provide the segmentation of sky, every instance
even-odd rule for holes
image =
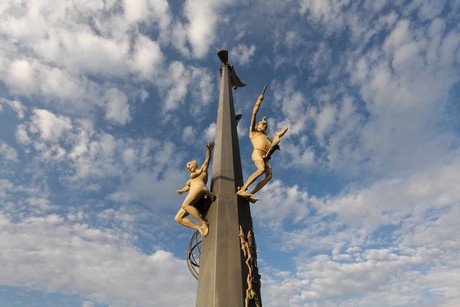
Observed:
[[[33,0],[1,0],[0,9],[0,306],[195,306],[197,282],[188,271],[184,254],[193,231],[173,222],[185,196],[175,193],[188,181],[187,160],[204,161],[207,142],[214,140],[219,90],[219,49],[229,49],[229,60],[246,86],[233,92],[236,113],[243,113],[238,129],[244,179],[254,171],[248,132],[252,108],[265,83],[269,84],[259,114],[267,116],[269,136],[284,126],[290,129],[281,142],[281,150],[272,157],[273,179],[257,195],[260,199],[252,208],[264,306],[460,306],[460,59],[460,0],[254,0],[250,1],[174,0]]]

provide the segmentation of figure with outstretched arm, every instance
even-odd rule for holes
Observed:
[[[180,209],[174,218],[176,222],[186,227],[198,230],[203,237],[207,236],[208,232],[208,223],[202,218],[200,213],[194,206],[205,194],[210,193],[206,185],[208,178],[208,169],[211,158],[211,154],[214,147],[214,142],[209,142],[207,145],[207,150],[205,160],[201,168],[198,168],[198,162],[195,160],[188,162],[186,166],[190,173],[190,178],[182,189],[176,191],[179,195],[188,191],[188,193]],[[190,214],[200,225],[185,217]]]
[[[273,141],[268,137],[266,132],[267,128],[267,124],[265,115],[256,125],[256,118],[261,104],[264,99],[265,85],[263,92],[258,98],[253,109],[250,126],[249,137],[254,148],[252,155],[252,159],[257,169],[248,179],[246,182],[236,193],[254,204],[258,199],[254,197],[254,194],[264,187],[267,182],[272,178],[272,169],[270,163],[267,161],[271,158],[271,154],[277,149],[279,149],[280,138],[287,132],[288,128],[283,128],[275,134]],[[258,178],[263,174],[266,176],[259,182],[257,184],[249,194],[247,191],[248,187]]]

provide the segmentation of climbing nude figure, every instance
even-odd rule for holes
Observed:
[[[180,224],[186,227],[198,230],[203,237],[207,236],[209,230],[208,227],[208,223],[202,218],[200,213],[193,205],[197,203],[209,191],[206,185],[208,178],[207,170],[211,159],[211,154],[214,147],[214,142],[208,142],[207,147],[206,158],[201,168],[198,168],[198,162],[195,160],[188,162],[186,166],[190,173],[190,178],[182,189],[176,191],[180,195],[185,192],[189,191],[189,192],[182,204],[181,208],[175,216],[175,221]],[[195,224],[192,220],[185,218],[187,215],[191,215],[200,225]]]
[[[254,194],[264,187],[267,182],[272,178],[272,169],[270,164],[268,161],[275,150],[280,148],[279,147],[280,138],[287,132],[288,128],[283,128],[275,134],[273,141],[271,141],[266,132],[267,128],[267,122],[265,121],[266,117],[264,116],[261,121],[256,124],[256,118],[260,105],[264,98],[264,93],[266,88],[266,84],[263,91],[258,98],[253,109],[249,133],[249,137],[254,148],[252,155],[252,159],[257,169],[248,179],[246,182],[236,193],[254,204],[258,199],[254,197]],[[265,174],[265,176],[254,188],[250,193],[247,193],[248,186],[252,184],[260,175]]]

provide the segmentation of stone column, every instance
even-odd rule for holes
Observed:
[[[249,269],[246,263],[247,257],[243,253],[240,240],[240,225],[245,235],[253,231],[252,221],[249,203],[235,194],[238,187],[243,185],[243,180],[233,100],[232,89],[235,84],[235,75],[233,69],[227,62],[227,51],[220,51],[218,56],[222,59],[220,91],[216,129],[216,134],[212,169],[211,192],[216,196],[216,200],[211,205],[206,217],[209,223],[209,235],[203,239],[201,252],[196,307],[244,307],[248,288],[248,275]],[[255,299],[248,300],[249,306],[261,306],[260,295],[260,279],[257,268],[251,269],[252,287],[257,296],[259,304],[257,305]]]

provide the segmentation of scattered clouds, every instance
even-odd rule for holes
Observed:
[[[62,1],[51,10],[46,9],[46,1],[21,6],[12,2],[5,3],[2,15],[6,21],[0,29],[5,37],[5,47],[1,55],[2,63],[1,80],[6,84],[12,95],[18,94],[30,97],[40,96],[61,106],[70,104],[77,110],[103,109],[107,120],[120,125],[130,122],[132,118],[129,104],[133,103],[128,88],[120,87],[117,79],[124,78],[132,74],[142,82],[156,86],[164,101],[164,112],[175,110],[191,88],[193,95],[199,95],[204,106],[210,101],[209,77],[202,68],[190,66],[186,67],[180,62],[165,63],[164,49],[172,43],[170,34],[176,28],[180,28],[191,44],[194,56],[203,57],[207,52],[214,36],[214,27],[218,22],[216,6],[210,2],[205,5],[200,5],[200,16],[196,16],[193,1],[188,2],[183,9],[191,23],[182,25],[172,18],[168,3],[162,0],[154,1],[139,1],[109,2],[96,2],[92,5],[84,3],[76,4],[70,1]],[[148,37],[143,29],[147,26],[157,26],[158,36]],[[98,84],[97,78],[110,77],[105,84]],[[200,80],[198,87],[191,85],[191,80]],[[101,101],[101,94],[107,98]]]
[[[208,52],[209,48],[215,40],[216,34],[214,30],[222,18],[225,20],[225,14],[223,13],[227,7],[233,5],[233,2],[226,0],[217,2],[210,0],[202,1],[192,0],[188,0],[184,3],[183,12],[188,21],[185,25],[186,36],[188,41],[191,46],[193,57],[201,58]]]
[[[425,263],[434,262],[441,257],[444,261],[448,256],[447,254],[435,249],[417,248],[419,249],[408,249],[404,251],[388,249],[368,249],[364,252],[355,250],[351,256],[347,253],[343,254],[323,255],[313,257],[310,261],[299,264],[297,274],[293,276],[288,276],[283,272],[275,272],[263,283],[270,289],[268,298],[276,305],[303,306],[314,305],[308,302],[320,300],[324,306],[332,306],[339,304],[346,306],[366,305],[367,306],[424,304],[430,295],[435,297],[436,304],[442,306],[451,306],[459,301],[458,293],[446,291],[429,290],[447,283],[438,279],[440,275],[447,274],[453,278],[451,282],[456,283],[459,278],[448,273],[443,267],[434,265],[428,270],[424,267]],[[427,291],[424,295],[420,295],[419,290]],[[343,301],[343,296],[354,297]],[[407,267],[412,269],[409,273]]]
[[[45,141],[52,141],[50,140],[58,141],[61,136],[66,132],[73,128],[70,119],[66,117],[62,116],[58,116],[46,110],[40,109],[35,109],[31,118],[31,124],[29,130],[33,133],[38,133],[41,139]]]
[[[159,45],[157,42],[151,40],[147,37],[141,35],[136,38],[136,43],[134,47],[134,52],[130,60],[129,64],[131,70],[138,72],[141,77],[148,80],[152,80],[159,77],[159,73],[162,69],[161,65],[163,64],[164,57]]]
[[[205,133],[204,134],[206,139],[209,140],[213,140],[215,138],[216,132],[216,124],[217,123],[213,122],[205,129]]]
[[[276,97],[287,120],[282,124],[290,127],[289,135],[308,132],[313,129],[315,133],[315,148],[305,147],[292,151],[293,161],[299,165],[307,165],[302,158],[307,151],[314,152],[314,162],[353,176],[361,171],[380,175],[403,170],[410,172],[431,161],[433,156],[441,156],[449,152],[451,145],[455,141],[450,133],[438,131],[446,117],[445,111],[450,100],[450,89],[459,81],[455,66],[458,61],[459,37],[457,28],[446,28],[444,20],[438,15],[447,4],[443,3],[429,9],[417,2],[413,2],[410,10],[397,11],[395,7],[389,10],[386,2],[365,3],[366,11],[365,18],[358,17],[363,13],[353,3],[329,1],[302,1],[300,12],[329,36],[346,28],[352,40],[350,52],[342,50],[347,56],[343,58],[332,53],[333,42],[326,39],[321,43],[310,63],[312,70],[311,82],[317,82],[327,72],[329,81],[323,86],[312,89],[308,96],[301,92],[295,93],[299,81],[289,76],[278,86]],[[426,26],[411,18],[409,11],[418,13],[420,17],[429,22]],[[349,87],[358,87],[359,95],[349,96]],[[332,69],[324,70],[325,63],[337,61]],[[372,22],[374,15],[379,17],[378,22]],[[420,12],[428,9],[433,15]],[[300,120],[301,113],[308,120]],[[380,12],[387,6],[384,15]]]
[[[54,214],[42,216],[31,216],[14,222],[2,213],[0,217],[1,225],[0,231],[2,254],[1,258],[2,270],[1,283],[48,292],[77,294],[86,299],[97,303],[118,306],[134,304],[148,306],[152,301],[164,305],[188,306],[190,301],[194,299],[193,283],[194,279],[188,274],[182,260],[177,259],[169,252],[158,250],[150,254],[144,254],[131,244],[129,236],[106,229],[98,229],[82,223],[68,223],[63,216]],[[180,295],[167,291],[172,283]],[[49,236],[50,232],[56,235]]]
[[[459,293],[445,283],[444,273],[452,277],[450,285],[458,283],[458,273],[449,273],[459,262],[457,255],[460,245],[456,237],[457,229],[455,221],[460,213],[457,205],[460,200],[457,160],[445,166],[429,168],[407,178],[400,178],[377,183],[370,187],[350,190],[338,196],[319,199],[293,187],[283,186],[276,182],[263,195],[270,195],[264,202],[264,208],[254,207],[254,215],[264,230],[271,232],[271,241],[279,237],[282,249],[299,252],[294,257],[296,271],[295,275],[268,267],[263,270],[269,274],[262,276],[267,298],[275,305],[304,306],[320,301],[327,306],[336,305],[339,301],[346,306],[364,305],[368,306],[406,304],[423,304],[426,300],[435,301],[437,305],[450,306],[460,301]],[[344,302],[342,297],[355,297]],[[420,297],[420,288],[427,293]]]
[[[265,204],[262,209],[261,206],[254,207],[253,210],[258,222],[266,225],[275,231],[280,229],[283,224],[287,222],[298,223],[302,222],[309,215],[309,211],[307,204],[309,200],[308,193],[305,191],[301,191],[297,185],[290,187],[284,186],[280,180],[274,180],[273,182],[269,182],[261,193],[260,198],[260,202]]]
[[[242,44],[237,44],[239,45],[235,47],[230,50],[230,57],[236,61],[241,65],[247,65],[251,60],[254,55],[256,50],[256,47],[253,43],[249,46]]]
[[[304,0],[293,3],[250,1],[237,7],[229,1],[219,2],[189,0],[179,4],[161,0],[58,2],[39,1],[28,3],[4,0],[0,5],[2,47],[0,51],[0,153],[2,167],[0,182],[0,241],[3,285],[81,298],[81,305],[138,305],[187,306],[194,300],[196,284],[186,270],[182,256],[188,232],[174,224],[173,217],[181,201],[174,191],[188,180],[184,162],[203,154],[204,143],[215,138],[215,108],[217,100],[218,61],[213,51],[230,46],[230,56],[247,87],[238,94],[242,101],[251,95],[257,77],[271,84],[263,106],[271,132],[290,127],[280,144],[284,153],[272,161],[277,176],[257,195],[262,199],[252,209],[255,225],[264,231],[255,235],[263,248],[259,256],[263,278],[262,300],[274,306],[332,306],[423,305],[454,306],[460,303],[457,289],[459,245],[457,223],[459,216],[458,101],[460,33],[456,22],[460,7],[456,1],[368,1]],[[238,128],[243,152],[252,150],[247,138],[245,115]],[[251,103],[241,111],[250,112]]]
[[[0,112],[1,112],[3,108],[2,105],[5,105],[10,107],[16,114],[19,120],[24,118],[25,107],[20,101],[16,100],[9,100],[2,98],[0,98]]]
[[[4,159],[10,161],[14,162],[18,162],[18,156],[16,150],[7,144],[3,142],[1,143],[0,144],[0,155],[4,157]]]
[[[315,23],[317,24],[326,25],[325,27],[326,31],[336,31],[343,27],[346,17],[343,13],[345,8],[350,5],[350,1],[342,1],[330,0],[326,1],[316,0],[301,0],[300,3],[300,8],[299,10],[300,14],[305,15]]]
[[[125,124],[131,120],[130,112],[129,108],[128,99],[125,93],[121,92],[114,88],[109,89],[105,95],[106,103],[106,113],[105,115],[106,119],[113,121],[121,125]]]

